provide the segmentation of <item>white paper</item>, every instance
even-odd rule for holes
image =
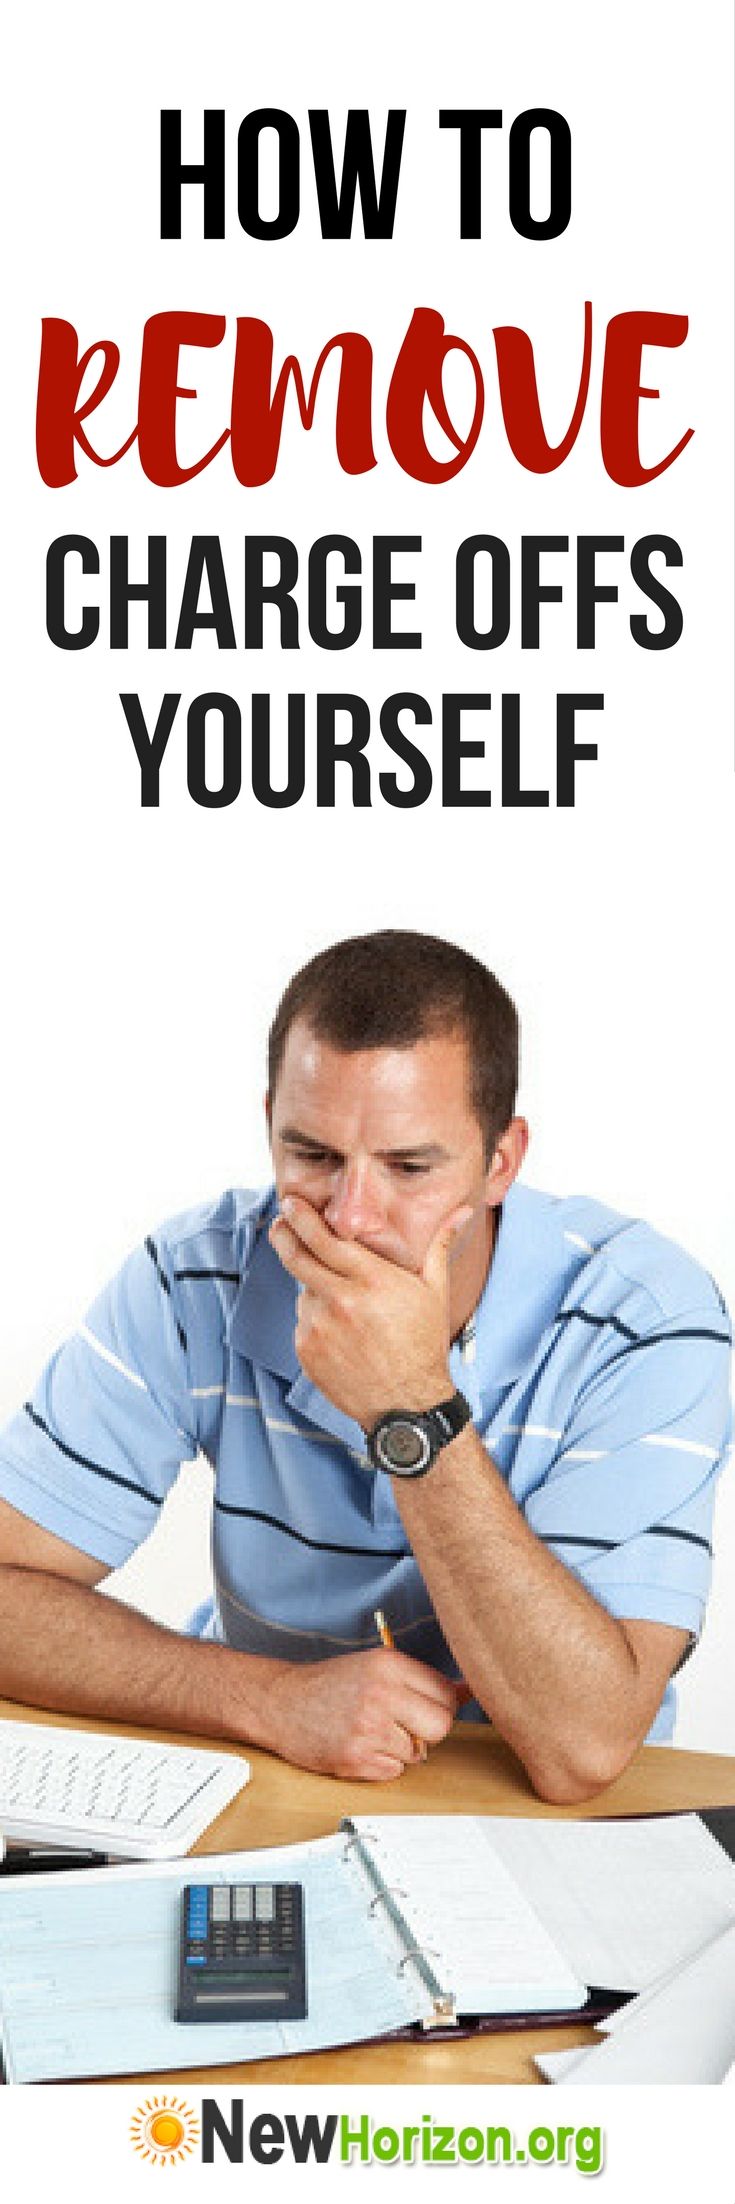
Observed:
[[[489,1819],[484,1825],[497,1855],[517,1878],[576,1972],[588,1983],[622,1991],[645,1989],[683,1962],[735,1920],[735,1869],[720,1845],[694,1814],[622,1822]]]
[[[565,2078],[568,2070],[577,2063],[578,2053],[577,2049],[534,2054],[534,2064],[543,2078],[552,2083],[556,2083]]]
[[[370,1915],[364,1893],[343,1870],[344,1839],[335,1837],[300,1846],[218,1855],[150,1866],[19,1877],[0,1882],[0,2034],[8,2079],[14,2083],[168,2070],[283,2055],[369,2039],[408,2024],[430,2011],[430,2000],[413,1972],[399,1975],[392,1950],[388,1959],[383,1925]],[[304,1884],[307,1931],[308,2016],[299,2021],[180,2024],[173,2017],[177,1982],[180,1893],[187,1882],[262,1879],[298,1879]]]
[[[471,1816],[392,1816],[355,1820],[419,1947],[428,1954],[439,1978],[453,1993],[459,2014],[566,2010],[581,2007],[586,1999],[586,1980],[574,1967],[517,1881],[489,1848],[490,1822]]]
[[[731,2076],[735,2054],[735,1923],[656,1989],[638,2000],[626,2011],[625,2024],[610,2031],[603,2042],[569,2055],[548,2077],[578,2086],[639,2083],[717,2083]],[[552,2061],[540,2063],[547,2073]]]

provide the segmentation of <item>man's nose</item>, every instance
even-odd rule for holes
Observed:
[[[369,1164],[351,1160],[340,1170],[324,1213],[326,1221],[339,1236],[347,1239],[363,1237],[379,1231],[384,1223],[384,1211],[375,1176]]]

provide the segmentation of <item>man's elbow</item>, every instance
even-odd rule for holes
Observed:
[[[535,1791],[545,1802],[557,1806],[573,1806],[597,1796],[614,1784],[629,1764],[638,1747],[638,1739],[628,1740],[625,1744],[605,1738],[575,1740],[574,1749],[551,1751],[547,1745],[542,1755],[523,1754],[528,1775]]]

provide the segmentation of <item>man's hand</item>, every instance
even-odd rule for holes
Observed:
[[[388,1409],[406,1407],[419,1412],[435,1405],[453,1391],[448,1362],[450,1343],[448,1279],[448,1252],[452,1239],[472,1213],[466,1205],[446,1219],[431,1243],[419,1275],[392,1262],[358,1242],[338,1237],[305,1199],[288,1196],[269,1236],[284,1266],[301,1286],[294,1343],[303,1370],[329,1399],[368,1431]]]
[[[451,1728],[458,1707],[468,1690],[462,1682],[454,1683],[430,1667],[400,1652],[378,1648],[307,1665],[280,1664],[267,1694],[268,1747],[295,1764],[325,1775],[389,1782],[423,1757],[425,1747],[439,1743]]]

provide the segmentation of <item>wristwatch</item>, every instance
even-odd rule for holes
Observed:
[[[425,1474],[432,1465],[438,1454],[471,1420],[471,1408],[461,1392],[456,1391],[450,1398],[424,1413],[403,1409],[391,1411],[380,1418],[366,1435],[369,1459],[372,1465],[398,1477],[413,1478]]]

